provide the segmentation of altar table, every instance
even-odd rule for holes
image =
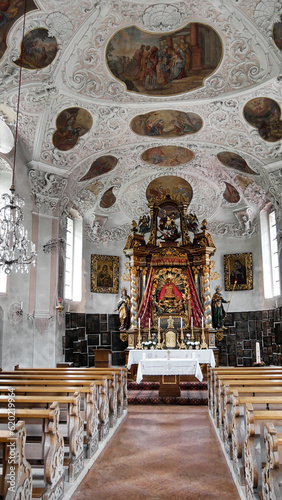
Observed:
[[[154,359],[166,359],[171,358],[178,359],[197,360],[201,364],[210,364],[211,368],[216,366],[215,360],[214,353],[212,349],[204,349],[200,350],[192,349],[171,349],[159,350],[155,349],[143,350],[133,350],[133,349],[129,351],[127,367],[129,370],[132,364],[138,364],[143,359],[153,360]]]
[[[167,377],[173,375],[193,375],[201,381],[203,380],[203,377],[199,363],[197,359],[176,358],[172,357],[170,359],[166,358],[145,359],[141,359],[138,364],[138,368],[136,382],[140,383],[144,375],[160,375],[163,377]]]

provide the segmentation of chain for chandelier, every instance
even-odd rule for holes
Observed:
[[[23,45],[25,29],[25,25],[27,6],[27,0],[24,1],[23,29],[19,78],[17,108],[15,136],[14,153],[12,177],[12,184],[10,190],[10,194],[7,193],[2,195],[0,203],[0,267],[6,274],[10,274],[13,269],[16,272],[28,272],[30,264],[35,265],[36,253],[34,244],[28,238],[28,234],[24,227],[22,222],[24,218],[22,208],[24,205],[24,199],[15,194],[15,179],[16,157],[18,134],[19,111],[22,75],[23,55]]]

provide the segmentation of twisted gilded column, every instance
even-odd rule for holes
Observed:
[[[134,265],[131,269],[131,323],[130,328],[136,330],[137,330],[138,326],[138,307],[139,309],[138,298],[139,294],[138,293],[138,268]]]
[[[203,282],[202,280],[203,288],[204,309],[205,317],[205,322],[206,328],[211,328],[212,326],[211,305],[211,300],[210,279],[210,267],[209,265],[205,265],[204,267],[203,265]]]

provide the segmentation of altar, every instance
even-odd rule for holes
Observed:
[[[180,396],[180,376],[194,375],[199,381],[203,381],[203,375],[201,369],[200,364],[210,364],[213,368],[216,365],[213,350],[209,349],[198,350],[196,349],[187,349],[183,350],[177,349],[155,350],[130,350],[128,358],[127,368],[130,369],[132,365],[138,365],[136,382],[140,383],[144,376],[159,376],[160,387],[159,390],[159,396]]]

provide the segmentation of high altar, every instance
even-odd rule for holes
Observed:
[[[195,213],[186,213],[192,196],[192,188],[187,181],[185,186],[170,184],[168,175],[168,182],[165,190],[156,185],[157,179],[149,185],[146,193],[151,214],[141,216],[138,223],[132,221],[132,229],[127,239],[124,251],[130,262],[130,277],[131,321],[129,330],[126,332],[129,348],[140,348],[140,342],[151,338],[154,333],[158,334],[158,347],[176,348],[184,345],[182,340],[188,336],[193,339],[199,339],[203,343],[203,335],[207,345],[214,347],[214,334],[208,334],[212,325],[211,312],[211,296],[210,285],[211,257],[216,250],[213,240],[207,229],[207,224],[204,219],[200,225]]]

